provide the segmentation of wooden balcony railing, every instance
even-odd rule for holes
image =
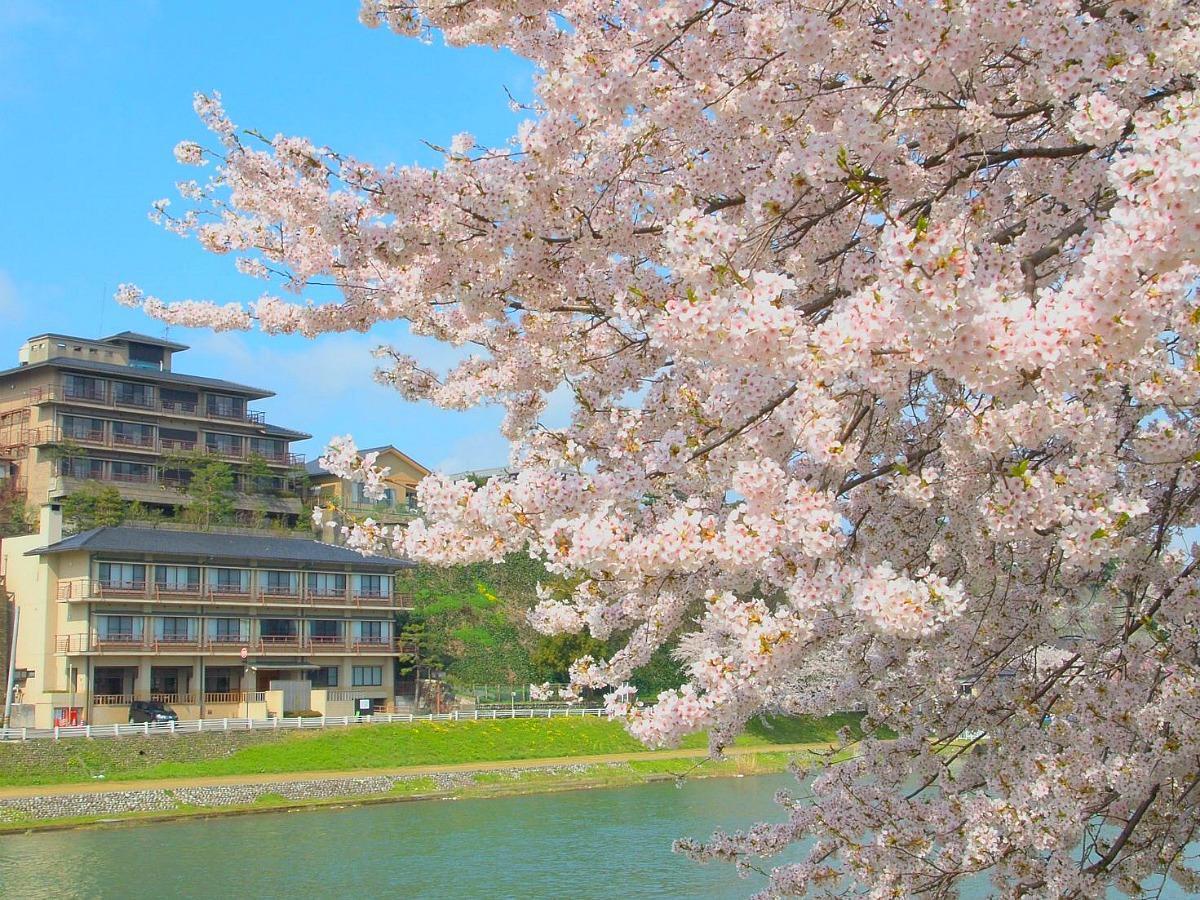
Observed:
[[[174,584],[127,580],[119,581],[82,578],[60,580],[57,597],[61,601],[89,601],[119,599],[139,599],[182,602],[221,603],[246,606],[328,606],[381,609],[412,606],[412,594],[384,590],[336,589],[312,588],[302,583],[295,587],[251,585]]]
[[[265,414],[260,411],[243,408],[235,410],[221,410],[217,407],[195,401],[162,398],[152,391],[147,395],[124,393],[114,387],[118,382],[103,382],[91,387],[73,387],[65,384],[55,383],[32,388],[25,394],[32,404],[60,401],[103,406],[108,408],[121,407],[162,412],[166,415],[259,425],[265,424]]]
[[[101,634],[93,632],[55,636],[55,648],[58,655],[85,654],[138,655],[146,654],[165,655],[204,653],[223,655],[239,655],[243,647],[257,655],[385,655],[416,652],[416,645],[394,637],[371,638],[317,635],[200,636],[154,638],[140,634],[114,633]]]

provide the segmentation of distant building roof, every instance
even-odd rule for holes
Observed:
[[[267,435],[278,437],[286,437],[295,440],[304,440],[312,437],[312,435],[307,433],[270,424],[266,424],[262,426]]]
[[[481,468],[468,470],[447,475],[446,477],[453,481],[461,480],[473,477],[488,479],[495,477],[501,478],[514,476],[517,474],[517,470],[507,467],[493,467],[491,468]]]
[[[99,340],[103,343],[114,343],[124,341],[159,346],[176,352],[188,350],[190,346],[167,340],[163,338],[158,338],[140,333],[129,331],[124,331]]]
[[[118,376],[130,379],[139,379],[151,382],[172,384],[227,391],[259,399],[274,396],[272,391],[218,379],[182,374],[174,372],[143,369],[135,367],[67,357],[55,357],[0,371],[0,377],[41,368],[58,368]]]
[[[410,561],[380,556],[365,556],[352,550],[314,540],[239,534],[222,534],[120,526],[94,528],[66,538],[48,546],[28,551],[25,555],[44,555],[75,551],[119,554],[125,556],[194,558],[289,563],[301,567],[338,565],[352,568],[393,571],[414,566]]]
[[[427,474],[432,471],[392,445],[383,445],[374,447],[360,448],[359,454],[363,455],[374,452],[379,453],[386,451],[394,452],[413,465]],[[305,470],[311,476],[321,476],[334,477],[322,467],[316,459],[306,463]]]

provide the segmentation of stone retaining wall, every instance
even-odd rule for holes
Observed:
[[[297,802],[316,800],[353,799],[380,797],[399,792],[397,787],[414,782],[432,782],[434,791],[446,791],[475,784],[475,772],[425,775],[384,775],[349,778],[334,778],[168,789],[127,790],[88,793],[0,799],[0,823],[32,823],[43,820],[119,815],[142,812],[164,812],[251,805],[263,799]],[[489,771],[517,778],[528,771],[549,774],[582,774],[591,767],[580,764]]]

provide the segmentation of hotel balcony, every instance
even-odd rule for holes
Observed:
[[[145,454],[155,457],[173,453],[201,453],[229,461],[250,461],[261,459],[269,465],[296,469],[305,465],[305,455],[289,452],[261,451],[248,447],[244,441],[233,445],[208,444],[201,441],[161,437],[155,434],[133,436],[114,433],[111,428],[82,431],[71,431],[60,427],[47,425],[26,432],[26,441],[34,447],[68,443],[84,448],[98,448]]]
[[[178,640],[150,637],[140,634],[100,634],[94,630],[90,632],[55,636],[55,651],[57,655],[127,656],[132,655],[193,655],[199,652],[206,655],[239,657],[243,648],[256,657],[309,655],[362,656],[406,655],[416,652],[416,645],[394,638],[364,639],[360,638],[293,635],[257,636],[230,640],[220,637],[194,635],[185,640]]]
[[[198,604],[248,607],[301,607],[346,609],[350,608],[386,610],[412,608],[412,594],[398,592],[346,589],[314,589],[302,584],[292,590],[253,585],[244,587],[203,584],[160,584],[143,581],[105,581],[89,578],[59,580],[58,599],[67,602],[144,601],[167,604]]]
[[[113,390],[112,383],[102,382],[94,387],[80,388],[57,382],[30,389],[26,395],[31,404],[64,403],[109,409],[125,409],[156,412],[166,416],[256,425],[265,424],[265,413],[243,408],[226,409],[206,403],[198,393],[198,400],[162,399],[154,389],[144,394],[126,394]]]

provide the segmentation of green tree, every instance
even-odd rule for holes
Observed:
[[[35,529],[32,514],[26,505],[22,494],[13,491],[8,493],[0,492],[0,537],[8,537],[26,534]]]
[[[608,644],[585,633],[542,636],[530,655],[530,660],[535,668],[537,680],[564,683],[568,680],[569,667],[580,657],[590,655],[598,659],[606,657],[609,651]]]
[[[207,528],[232,521],[236,498],[234,469],[230,464],[201,453],[174,454],[164,459],[163,470],[175,473],[182,483],[178,489],[187,496],[180,517],[184,521],[202,528]]]
[[[89,481],[63,500],[62,511],[64,522],[70,530],[81,531],[103,526],[115,526],[123,524],[128,517],[129,505],[121,496],[117,488],[111,485],[102,485],[94,481]]]

